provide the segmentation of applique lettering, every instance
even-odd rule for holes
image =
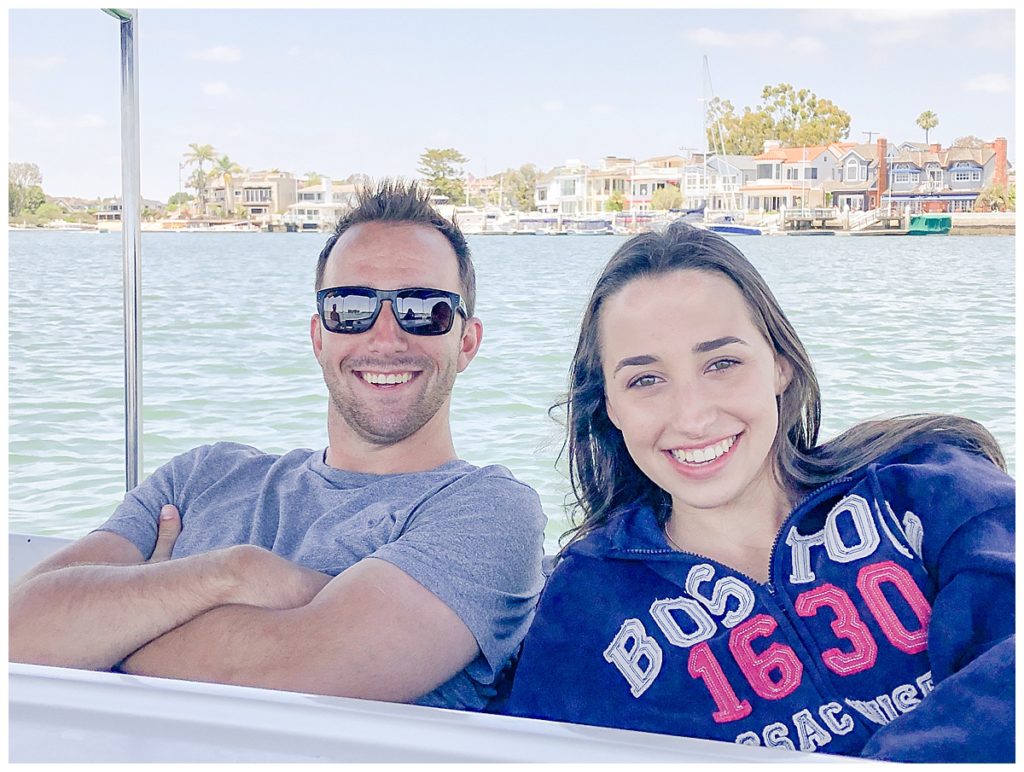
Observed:
[[[873,555],[881,542],[881,536],[871,511],[871,506],[865,498],[855,493],[843,498],[829,513],[822,530],[811,534],[800,534],[793,525],[786,535],[785,542],[791,549],[791,573],[788,580],[793,584],[804,584],[813,582],[817,577],[811,567],[811,551],[813,547],[824,546],[830,559],[842,563],[848,563]],[[920,519],[911,512],[905,513],[902,527],[888,503],[883,502],[890,517],[885,517],[877,507],[877,520],[887,538],[900,553],[909,559],[913,558],[912,554],[892,530],[891,525],[901,531],[909,547],[920,557],[923,532]],[[840,524],[848,521],[852,528],[852,533],[847,529],[845,538],[851,542],[844,541],[844,532],[840,528]]]
[[[812,752],[830,742],[833,738],[813,717],[810,710],[805,709],[793,715],[793,721],[796,728],[799,750],[806,752]]]
[[[755,604],[755,596],[750,587],[734,576],[725,576],[715,582],[710,598],[700,592],[701,585],[714,579],[715,573],[714,567],[708,564],[698,564],[689,571],[685,584],[687,592],[702,603],[714,615],[723,616],[722,623],[727,628],[734,627],[748,617]],[[730,598],[735,599],[737,605],[731,612],[726,612],[728,602]]]
[[[878,647],[866,624],[862,621],[853,602],[844,590],[828,583],[803,593],[796,599],[795,606],[798,615],[802,617],[814,617],[822,606],[830,608],[837,618],[830,625],[837,638],[848,640],[854,649],[847,653],[838,648],[831,648],[820,654],[824,664],[835,673],[845,676],[864,671],[872,667],[877,659]]]
[[[615,637],[603,653],[606,661],[614,665],[627,680],[633,697],[638,698],[651,686],[660,671],[663,657],[661,649],[656,640],[649,636],[639,619],[626,619]],[[646,667],[641,664],[641,659],[646,659]]]
[[[927,638],[931,607],[912,577],[905,569],[890,560],[862,567],[858,573],[857,586],[887,638],[896,647],[910,655],[927,650]],[[911,631],[906,629],[880,588],[884,584],[890,584],[897,589],[918,620],[918,629]]]
[[[789,579],[792,584],[802,584],[812,582],[816,577],[810,566],[810,548],[814,546],[820,546],[824,544],[825,537],[824,530],[811,534],[800,534],[793,525],[786,538],[786,544],[791,547],[792,569]]]
[[[824,529],[826,551],[831,559],[843,563],[851,562],[872,555],[880,543],[880,538],[872,518],[869,503],[860,495],[850,495],[843,499],[827,516]],[[850,520],[858,536],[858,541],[853,544],[845,544],[839,529],[839,518],[846,514],[850,515]]]
[[[846,698],[845,702],[868,720],[881,726],[886,725],[900,716],[913,710],[932,689],[932,677],[930,671],[915,679],[914,683],[898,685],[891,693],[886,693],[872,699],[863,701]]]
[[[913,512],[907,511],[903,517],[903,529],[912,548],[920,559],[922,556],[922,549],[924,534],[923,524],[920,519]]]
[[[657,600],[650,607],[650,614],[671,644],[679,647],[688,648],[713,637],[717,629],[716,623],[696,600],[684,597],[680,597],[672,599]],[[693,624],[695,629],[691,632],[684,631],[673,616],[672,611],[681,611]]]
[[[796,750],[798,745],[800,751],[813,752],[831,742],[834,736],[846,735],[854,729],[855,723],[853,718],[844,712],[843,706],[835,702],[830,702],[818,707],[817,712],[820,722],[815,718],[813,709],[803,709],[793,714],[791,720],[796,733],[797,745],[790,738],[789,728],[781,722],[774,722],[764,727],[760,733],[756,731],[747,731],[740,734],[734,739],[737,744],[782,748]]]

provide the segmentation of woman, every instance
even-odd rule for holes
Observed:
[[[817,380],[804,347],[760,275],[733,245],[712,233],[679,224],[662,234],[637,235],[618,250],[599,278],[583,320],[567,398],[569,471],[578,502],[570,538],[546,587],[521,656],[508,707],[519,715],[794,749],[918,761],[1008,761],[1013,759],[1014,487],[994,438],[978,423],[953,416],[909,416],[860,424],[827,443],[817,444],[820,404]]]

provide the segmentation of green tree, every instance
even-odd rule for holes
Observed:
[[[167,206],[168,209],[175,209],[185,206],[193,200],[192,196],[183,192],[179,192],[174,194],[168,199]]]
[[[667,185],[666,187],[655,190],[651,198],[650,209],[662,211],[681,208],[682,202],[682,195],[679,189],[672,185]]]
[[[34,213],[47,202],[42,188],[36,184],[24,191],[24,203],[23,210]]]
[[[967,135],[955,139],[952,144],[952,147],[978,149],[983,148],[986,143],[981,139],[972,135]]]
[[[613,191],[605,203],[605,210],[608,211],[620,212],[624,210],[626,204],[624,193],[620,191]]]
[[[213,166],[209,174],[214,179],[219,179],[225,188],[225,202],[223,214],[227,215],[234,211],[233,184],[233,175],[241,173],[243,170],[239,164],[233,161],[225,154],[217,158],[213,162]]]
[[[991,184],[979,192],[974,204],[974,211],[999,211],[1003,212],[1014,209],[1009,191],[1005,188],[996,184]]]
[[[427,148],[419,157],[420,165],[417,170],[427,181],[430,188],[436,193],[447,196],[450,202],[455,205],[462,203],[465,194],[464,189],[462,165],[469,160],[454,148],[439,149],[435,148]]]
[[[31,212],[44,201],[38,200],[42,193],[42,177],[37,165],[32,163],[18,162],[11,162],[9,166],[9,215],[13,216],[27,209]]]
[[[183,155],[183,160],[187,166],[196,166],[198,174],[194,173],[189,179],[188,185],[196,190],[200,213],[207,214],[207,176],[204,167],[205,163],[213,163],[216,158],[216,152],[212,145],[204,144],[190,143],[188,152]]]
[[[509,168],[499,175],[499,185],[501,200],[497,204],[503,208],[508,207],[515,211],[533,211],[535,207],[535,187],[538,174],[538,170],[534,164],[528,162],[517,169]]]
[[[45,202],[35,209],[35,213],[42,221],[46,222],[62,218],[66,211],[56,203]]]
[[[938,116],[933,112],[929,110],[921,113],[916,120],[916,124],[925,131],[925,143],[929,144],[929,132],[939,124]]]
[[[792,85],[784,83],[776,86],[764,86],[761,96],[762,104],[755,109],[746,107],[741,115],[737,115],[731,102],[716,97],[708,103],[708,119],[707,136],[709,150],[728,154],[755,155],[763,152],[765,140],[777,140],[785,147],[823,145],[849,138],[851,116],[829,100],[820,98],[808,89],[795,89]]]
[[[322,181],[323,176],[319,173],[314,171],[309,172],[305,173],[305,185],[310,186],[319,185]]]

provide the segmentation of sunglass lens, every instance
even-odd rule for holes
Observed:
[[[371,293],[357,289],[348,289],[329,294],[323,301],[323,320],[326,328],[331,332],[358,333],[364,332],[371,326],[378,303],[376,297]]]
[[[395,310],[400,324],[406,332],[419,335],[440,335],[448,332],[451,328],[454,312],[449,296],[430,290],[410,290],[400,294],[395,303]]]

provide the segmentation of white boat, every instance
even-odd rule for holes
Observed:
[[[365,762],[778,762],[837,761],[836,757],[746,746],[714,741],[403,704],[45,666],[9,664],[9,762],[279,762],[304,761]],[[13,582],[34,564],[71,541],[65,538],[11,534],[9,538],[9,580]]]
[[[838,757],[671,736],[437,708],[246,687],[13,663],[9,665],[9,762],[261,762],[324,761],[343,762],[779,762],[839,761]],[[140,437],[140,386],[136,373],[139,361],[135,326],[139,266],[138,122],[134,119],[135,135],[123,137],[125,174],[124,213],[126,336],[126,460],[128,488],[137,480]],[[69,539],[49,536],[9,534],[9,582],[13,582],[42,559],[69,543]],[[130,92],[134,86],[135,11],[107,11],[121,23],[123,91]],[[134,111],[138,99],[122,95],[122,110]]]

